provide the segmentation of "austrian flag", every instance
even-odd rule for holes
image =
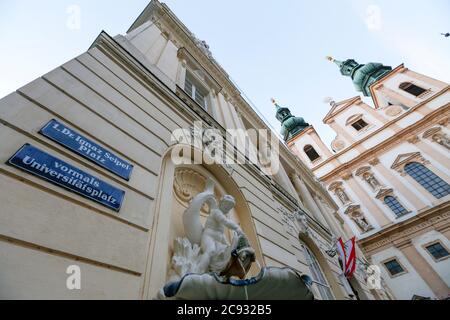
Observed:
[[[356,269],[356,249],[355,245],[356,241],[356,237],[349,240],[344,244],[342,238],[339,239],[336,245],[342,264],[344,275],[349,279],[351,279]]]

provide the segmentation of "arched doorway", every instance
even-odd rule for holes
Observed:
[[[314,282],[321,299],[326,300],[343,300],[345,297],[328,263],[328,262],[319,248],[310,237],[302,233],[299,238],[304,255],[307,262]]]

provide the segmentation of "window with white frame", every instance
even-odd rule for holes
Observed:
[[[409,175],[421,185],[429,192],[438,199],[440,199],[450,194],[450,185],[442,179],[429,169],[420,163],[414,162],[406,164],[405,169],[406,173]]]
[[[434,259],[436,261],[440,261],[448,257],[449,257],[450,254],[440,241],[438,241],[431,244],[426,245],[425,248]]]
[[[407,272],[406,271],[405,269],[399,262],[396,258],[393,258],[383,263],[385,267],[388,271],[391,277],[394,277],[399,276]]]
[[[429,91],[428,90],[410,82],[404,82],[400,84],[399,88],[404,91],[416,97],[419,97],[425,93]]]
[[[184,89],[187,94],[200,105],[204,109],[207,111],[209,110],[208,95],[209,97],[209,90],[202,84],[200,82],[191,72],[186,72],[185,85]]]
[[[397,198],[391,195],[384,197],[384,202],[391,210],[395,215],[398,218],[404,216],[410,212],[399,202]]]
[[[355,130],[360,131],[368,126],[368,124],[365,120],[361,119],[358,120],[353,123],[352,122],[352,126]]]
[[[347,121],[345,125],[353,127],[357,132],[365,131],[369,126],[369,123],[364,119],[363,114],[352,115]]]
[[[313,146],[309,145],[308,145],[304,147],[304,151],[306,155],[307,155],[311,162],[313,162],[317,160],[321,157],[318,152],[317,152]]]

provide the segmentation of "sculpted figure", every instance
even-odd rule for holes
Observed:
[[[338,188],[337,190],[336,188],[336,194],[342,203],[343,204],[345,205],[346,204],[349,202],[350,202],[350,200],[346,193],[342,189]]]
[[[235,201],[233,197],[228,195],[224,196],[218,204],[214,194],[214,181],[208,178],[205,190],[201,193],[194,197],[189,207],[185,212],[183,216],[183,222],[187,239],[194,245],[198,245],[201,249],[201,256],[199,259],[199,270],[218,272],[219,273],[226,269],[231,259],[232,252],[238,249],[239,243],[242,243],[242,239],[246,239],[245,235],[238,224],[228,218],[228,215],[235,206]],[[200,218],[200,212],[205,203],[209,205],[209,215],[203,228]],[[225,236],[226,228],[233,230],[235,234],[231,244],[229,244]],[[239,248],[242,253],[248,254],[248,250],[243,250]]]
[[[353,217],[353,219],[358,226],[363,230],[361,231],[367,232],[373,230],[373,228],[366,220],[363,216],[355,216],[357,217]]]
[[[373,174],[367,174],[363,176],[365,177],[364,178],[371,187],[373,190],[377,190],[381,185],[377,179],[375,178]]]

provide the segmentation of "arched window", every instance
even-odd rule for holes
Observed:
[[[399,88],[402,90],[407,92],[417,97],[421,95],[426,92],[427,92],[427,90],[414,84],[410,82],[405,82],[401,84],[400,84]]]
[[[310,249],[303,243],[301,243],[302,248],[311,273],[313,280],[317,286],[321,296],[325,300],[334,300],[334,297],[332,293],[329,285],[321,268],[317,259]]]
[[[305,145],[304,151],[310,160],[312,162],[313,162],[321,157],[320,156],[315,149],[311,145],[307,145],[306,147]]]
[[[387,206],[388,206],[397,217],[398,218],[408,214],[408,209],[407,211],[400,202],[395,197],[391,196],[388,196],[384,198],[384,201]]]
[[[438,199],[440,199],[450,194],[450,185],[443,180],[423,165],[417,162],[413,162],[406,165],[405,168],[406,173],[408,174],[415,180],[420,184],[434,196]]]

